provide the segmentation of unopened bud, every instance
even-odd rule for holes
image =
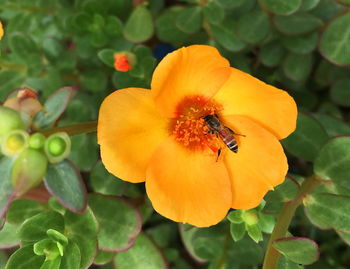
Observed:
[[[126,72],[130,70],[135,63],[135,55],[129,52],[120,52],[115,54],[114,55],[114,66],[117,71]]]
[[[15,110],[26,113],[31,116],[33,116],[39,111],[43,108],[41,104],[37,98],[37,93],[27,88],[22,88],[24,89],[19,90],[17,96],[18,97],[13,97],[8,99],[4,102],[4,106],[9,107]]]
[[[20,154],[22,151],[28,147],[28,143],[29,137],[28,133],[23,130],[12,130],[6,134],[2,137],[1,146],[1,151],[4,155],[8,156],[12,156]]]
[[[254,225],[258,223],[259,221],[258,215],[256,211],[257,210],[247,210],[249,211],[244,211],[242,215],[242,218],[246,224],[250,226],[250,225]]]
[[[54,163],[60,162],[61,161],[67,157],[70,153],[71,149],[71,142],[70,138],[67,133],[63,132],[59,132],[61,133],[56,133],[51,135],[46,139],[45,144],[45,152],[48,158],[49,162]]]
[[[5,134],[12,130],[19,129],[25,129],[25,127],[20,115],[18,112],[10,108],[2,106],[0,106],[0,137]]]
[[[30,147],[34,149],[39,149],[44,147],[45,142],[46,138],[43,134],[39,133],[35,133],[31,135],[29,139],[29,147]]]
[[[4,31],[2,23],[0,21],[0,40],[1,40],[4,34]]]
[[[12,182],[14,187],[15,193],[19,196],[25,193],[30,189],[34,187],[40,183],[45,175],[47,168],[47,159],[45,155],[40,151],[34,149],[28,148],[20,154],[14,163],[12,170]]]

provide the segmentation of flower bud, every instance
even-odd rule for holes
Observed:
[[[249,211],[244,211],[242,215],[242,218],[246,224],[250,226],[250,225],[254,225],[258,223],[259,221],[258,215],[256,211],[257,210],[247,210]]]
[[[0,137],[5,134],[12,130],[19,129],[25,129],[25,127],[20,115],[18,112],[10,108],[2,106],[0,106]]]
[[[30,147],[34,149],[40,149],[44,146],[46,138],[42,133],[35,133],[31,135],[29,139],[29,147]]]
[[[67,133],[63,132],[59,132],[61,133],[56,133],[51,135],[46,139],[45,143],[45,147],[44,147],[46,155],[50,163],[56,163],[61,161],[67,157],[70,153],[71,149],[71,142],[70,138]]]
[[[47,168],[47,159],[44,154],[40,151],[34,149],[28,148],[21,153],[15,161],[12,170],[12,181],[17,197],[25,193],[30,189],[34,187],[39,184],[45,175]]]
[[[4,106],[9,107],[20,112],[24,112],[25,113],[32,117],[33,116],[39,111],[43,108],[41,104],[37,98],[37,93],[27,88],[22,88],[24,89],[19,90],[17,96],[8,99],[4,102]]]
[[[135,63],[135,55],[129,52],[120,52],[115,54],[114,55],[114,66],[117,71],[126,72],[130,70]]]
[[[4,155],[8,156],[12,156],[20,154],[22,151],[28,147],[28,143],[29,137],[28,133],[23,130],[12,130],[6,134],[2,137],[1,146],[1,151]]]

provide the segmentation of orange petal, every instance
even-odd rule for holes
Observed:
[[[200,95],[209,99],[218,91],[228,78],[230,74],[229,62],[219,54],[216,48],[210,46],[200,45],[193,45],[188,47],[184,47],[169,54],[159,63],[153,74],[151,87],[153,96],[157,105],[165,116],[172,117],[175,115],[176,105],[182,101],[185,97]]]
[[[103,163],[108,171],[121,179],[132,182],[143,182],[146,177],[146,169],[151,156],[160,143],[168,136],[167,125],[167,120],[160,115],[156,110],[149,90],[134,88],[129,88],[116,91],[109,95],[103,102],[100,108],[98,123],[98,142],[101,147],[101,155]]]
[[[257,79],[237,69],[232,68],[232,74],[228,81],[214,97],[214,100],[223,105],[222,115],[242,115],[247,116],[256,121],[273,133],[280,139],[284,138],[294,131],[296,126],[297,108],[293,99],[286,91],[280,90]]]
[[[230,181],[224,163],[220,161],[216,162],[216,157],[211,154],[189,151],[180,145],[171,138],[169,138],[157,149],[151,159],[150,165],[147,173],[146,186],[146,190],[155,210],[160,214],[168,218],[178,222],[188,223],[200,227],[204,227],[216,224],[224,218],[231,204],[231,190]]]
[[[280,184],[284,181],[288,168],[287,160],[282,147],[280,143],[274,135],[248,118],[243,116],[227,116],[223,118],[224,123],[236,133],[245,135],[241,136],[236,135],[235,137],[238,142],[238,153],[233,153],[227,149],[224,153],[224,161],[230,175],[232,187],[232,208],[241,209],[247,209],[257,207],[261,200],[266,193],[275,186]]]

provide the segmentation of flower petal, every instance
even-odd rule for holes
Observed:
[[[216,48],[203,45],[193,45],[188,47],[184,47],[169,54],[159,63],[153,74],[151,87],[153,96],[157,106],[163,114],[169,117],[174,117],[177,105],[186,97],[196,96],[200,95],[209,99],[217,92],[229,77],[230,72],[229,62],[219,54]]]
[[[196,152],[190,151],[177,143],[173,138],[169,138],[157,149],[151,159],[150,165],[147,173],[146,186],[146,190],[155,210],[160,214],[175,221],[187,223],[200,227],[204,227],[216,224],[224,218],[231,204],[231,190],[230,181],[224,163],[217,161],[214,155],[201,152]]]
[[[160,115],[156,110],[149,90],[136,88],[129,88],[116,91],[109,95],[103,102],[100,108],[98,123],[98,142],[101,147],[101,155],[103,163],[108,171],[121,179],[132,182],[143,182],[146,177],[146,171],[148,163],[153,152],[168,135],[167,126],[167,120]]]
[[[293,99],[286,91],[280,90],[257,79],[237,69],[232,68],[232,73],[228,81],[214,97],[214,100],[223,105],[222,114],[229,115],[245,115],[256,121],[273,133],[280,139],[284,138],[294,131],[296,126],[297,108]]]
[[[247,117],[241,116],[224,116],[223,119],[225,125],[232,129],[235,133],[245,135],[243,136],[236,135],[235,137],[238,142],[238,153],[234,153],[226,149],[223,158],[231,178],[232,190],[232,208],[241,209],[247,209],[257,207],[264,195],[275,186],[280,184],[284,181],[288,168],[287,160],[282,147],[280,143],[274,135]]]

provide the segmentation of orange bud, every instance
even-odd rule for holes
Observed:
[[[125,53],[118,53],[114,55],[114,66],[117,71],[127,72],[128,71],[132,68],[132,62],[129,55]]]

